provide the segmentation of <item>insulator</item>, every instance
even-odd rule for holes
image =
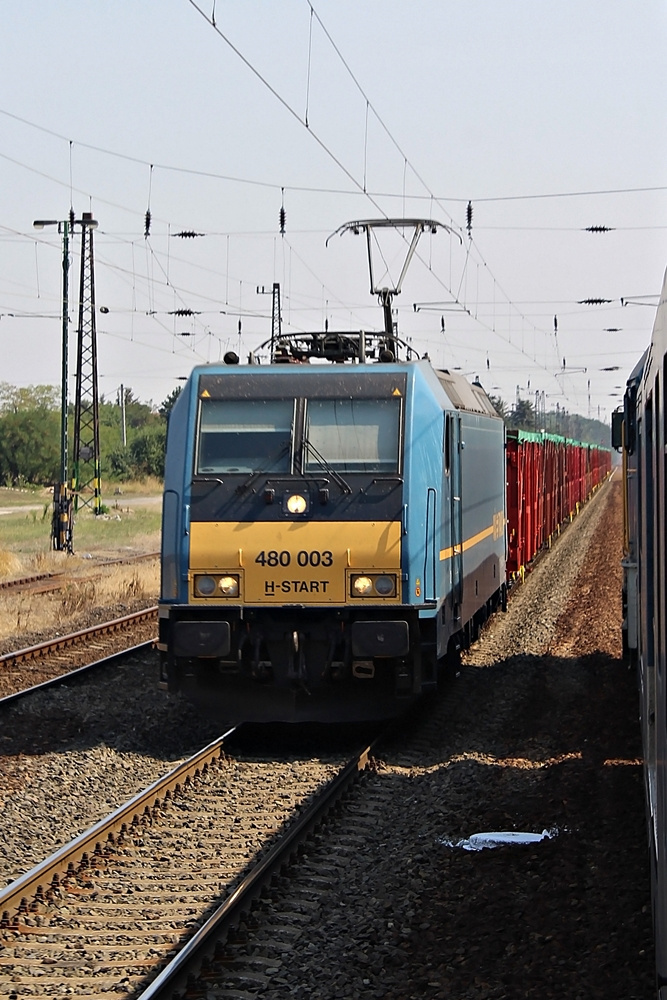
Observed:
[[[238,335],[241,336],[242,330],[242,321],[243,320],[239,319],[238,324]]]
[[[284,206],[281,206],[279,214],[280,233],[284,235],[285,234],[286,216],[286,212]]]
[[[602,298],[589,298],[584,300],[579,300],[578,304],[595,305],[608,304],[613,301],[608,299]]]
[[[145,214],[145,224],[144,235],[146,239],[150,233],[151,219],[151,213],[149,208]]]
[[[613,231],[613,227],[610,227],[602,225],[592,225],[594,226],[585,227],[585,231],[593,233],[604,233],[608,232]]]
[[[554,315],[554,332],[557,332],[558,328],[558,324],[557,315]]]
[[[445,319],[444,315],[442,316],[441,317],[441,332],[444,333],[445,331]]]
[[[187,238],[187,239],[199,237],[206,235],[192,230],[187,231],[181,231],[172,235],[180,238]]]
[[[473,217],[473,206],[470,200],[467,205],[466,215],[467,219],[467,229],[469,238],[471,238],[471,234]]]
[[[69,216],[69,221],[70,231],[73,231],[75,220],[75,216],[74,209],[70,207]]]

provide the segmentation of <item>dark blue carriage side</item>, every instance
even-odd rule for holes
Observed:
[[[634,661],[637,657],[639,620],[638,589],[638,535],[640,522],[637,435],[637,397],[648,353],[644,353],[627,380],[623,411],[618,412],[621,421],[614,421],[613,433],[615,437],[612,445],[622,452],[623,468],[624,540],[622,606],[623,613],[622,630],[624,654]]]
[[[466,644],[505,592],[505,502],[504,427],[482,389],[419,360],[411,363],[337,365],[206,366],[195,370],[173,410],[168,433],[163,522],[163,554],[160,634],[164,679],[222,718],[295,719],[350,719],[390,715],[437,682],[437,665],[451,648]],[[279,476],[268,468],[216,471],[196,458],[201,415],[218,406],[218,426],[235,398],[261,409],[267,398],[293,400],[288,460]],[[306,428],[310,411],[322,413],[334,396],[348,417],[359,398],[402,415],[396,427],[395,466],[360,472],[352,458],[340,476],[335,467],[342,455],[321,455],[318,475],[308,469]],[[325,554],[331,572],[298,576],[294,563]],[[350,589],[361,573],[364,586],[378,579],[387,590],[363,596]],[[289,513],[280,499],[290,493],[307,497],[303,509]],[[233,596],[216,596],[221,576],[236,581]],[[209,595],[197,590],[202,578],[212,589]]]
[[[637,663],[643,748],[656,958],[658,1000],[667,1000],[667,859],[666,855],[667,805],[667,537],[666,510],[667,472],[667,408],[665,400],[667,385],[667,277],[666,273],[649,348],[630,376],[625,397],[623,431],[626,515],[627,523],[624,581],[627,612],[624,624],[624,641]]]

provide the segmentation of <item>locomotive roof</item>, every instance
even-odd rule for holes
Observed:
[[[454,406],[458,409],[494,416],[499,416],[487,394],[479,382],[470,383],[462,376],[454,374],[447,370],[436,370],[435,374]]]

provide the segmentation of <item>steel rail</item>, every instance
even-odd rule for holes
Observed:
[[[358,778],[360,773],[368,767],[372,758],[372,750],[383,736],[379,736],[373,742],[358,753],[325,787],[321,793],[250,872],[144,991],[137,995],[136,1000],[172,1000],[174,992],[185,987],[191,973],[210,957],[217,943],[239,920],[277,871],[287,864],[298,847],[321,822],[345,792]]]
[[[61,848],[48,858],[0,891],[0,926],[9,926],[12,916],[29,909],[29,899],[43,899],[49,890],[57,886],[62,874],[66,873],[69,867],[83,860],[84,855],[94,854],[97,847],[112,834],[140,820],[140,816],[151,810],[164,795],[193,777],[196,773],[221,757],[223,742],[235,731],[234,727],[139,793],[108,816]]]
[[[13,652],[5,654],[0,656],[0,667],[35,659],[48,653],[74,645],[82,639],[107,632],[118,632],[128,625],[154,617],[157,613],[157,606],[154,605],[146,609],[94,626]]]
[[[71,582],[84,582],[95,578],[105,569],[110,566],[131,564],[149,560],[159,558],[160,552],[152,552],[105,560],[92,564],[91,568],[95,571],[79,577],[73,577],[63,570],[41,573],[15,579],[0,581],[0,591],[17,591],[26,590],[36,593],[44,593],[61,589]]]
[[[65,575],[60,572],[48,572],[24,577],[11,580],[6,580],[0,581],[0,590],[18,590],[31,587],[36,584],[48,580],[55,580]],[[60,588],[61,584],[53,582],[54,589]]]
[[[120,651],[113,653],[108,656],[76,668],[66,673],[58,675],[27,688],[22,689],[0,698],[0,710],[9,706],[39,691],[65,684],[69,682],[78,680],[83,675],[105,666],[111,667],[128,656],[145,651],[154,645],[155,638]]]

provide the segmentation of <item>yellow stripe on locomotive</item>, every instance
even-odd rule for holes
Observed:
[[[193,522],[190,527],[189,592],[192,604],[231,603],[246,605],[362,605],[371,601],[382,604],[401,604],[401,522],[309,522]]]

